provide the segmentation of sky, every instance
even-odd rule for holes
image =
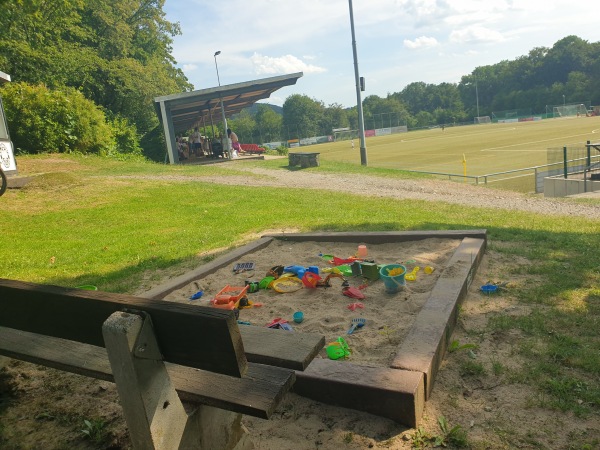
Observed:
[[[352,0],[359,74],[365,78],[366,90],[361,93],[363,99],[369,95],[387,96],[414,82],[437,84],[444,82],[457,83],[476,68],[527,55],[534,47],[552,47],[555,42],[569,35],[575,35],[589,42],[600,42],[600,28],[597,22],[600,5],[597,1],[549,0]],[[276,90],[266,102],[282,106],[287,96],[302,93],[327,105],[336,104],[348,107],[357,105],[349,0],[166,0],[164,7],[167,21],[180,23],[182,35],[174,37],[172,55],[196,90],[218,86],[214,54],[221,51],[217,57],[218,71],[221,85],[231,84],[297,72],[304,74],[295,85]]]

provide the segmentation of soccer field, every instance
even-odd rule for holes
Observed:
[[[463,175],[463,155],[466,160],[467,176],[482,175],[547,164],[547,149],[568,146],[583,146],[587,141],[600,142],[600,117],[578,117],[580,118],[548,119],[542,121],[501,124],[486,124],[452,127],[428,129],[378,137],[371,137],[366,139],[368,166]],[[311,151],[320,152],[322,160],[342,161],[360,164],[359,140],[355,138],[353,150],[350,141],[346,141],[303,147],[301,151]]]

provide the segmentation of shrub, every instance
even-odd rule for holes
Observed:
[[[65,88],[50,90],[44,85],[33,86],[26,83],[8,83],[0,91],[2,95],[12,141],[19,152],[31,153],[52,152],[69,153],[73,152],[88,153],[100,153],[115,148],[115,139],[112,127],[107,122],[103,111],[94,103],[72,88]]]
[[[136,129],[135,125],[129,124],[128,120],[120,116],[116,116],[110,120],[116,148],[114,150],[115,153],[124,154],[134,156],[142,156],[142,151]]]
[[[166,145],[162,129],[162,125],[157,125],[154,129],[145,134],[142,138],[140,142],[142,149],[143,155],[147,158],[157,162],[164,162],[166,153]]]

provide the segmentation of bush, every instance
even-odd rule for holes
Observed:
[[[162,128],[162,125],[157,125],[154,129],[150,131],[143,136],[140,142],[143,154],[148,159],[158,162],[164,162],[166,154],[166,145]]]
[[[142,149],[141,149],[136,127],[128,123],[128,120],[120,116],[116,116],[110,122],[115,142],[116,148],[114,149],[114,153],[124,154],[134,156],[142,156]]]
[[[8,83],[0,89],[12,140],[18,152],[31,153],[51,152],[68,153],[74,152],[87,153],[107,153],[116,147],[115,135],[102,110],[94,103],[72,88],[65,88],[50,90],[44,85],[31,86],[26,83]]]

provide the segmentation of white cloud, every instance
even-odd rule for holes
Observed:
[[[450,35],[450,39],[452,42],[461,44],[468,43],[477,43],[500,42],[505,40],[500,32],[480,26],[473,26],[458,30],[454,30]]]
[[[439,45],[438,41],[432,37],[421,36],[413,41],[406,39],[404,41],[404,46],[410,49],[429,48],[434,47]]]
[[[325,68],[306,63],[297,57],[289,54],[279,57],[272,57],[266,56],[256,53],[254,53],[250,59],[254,67],[255,74],[268,74],[301,72],[308,73],[321,73],[326,71]]]
[[[198,67],[196,64],[184,64],[183,67],[183,71],[186,72],[191,72],[195,71]]]

